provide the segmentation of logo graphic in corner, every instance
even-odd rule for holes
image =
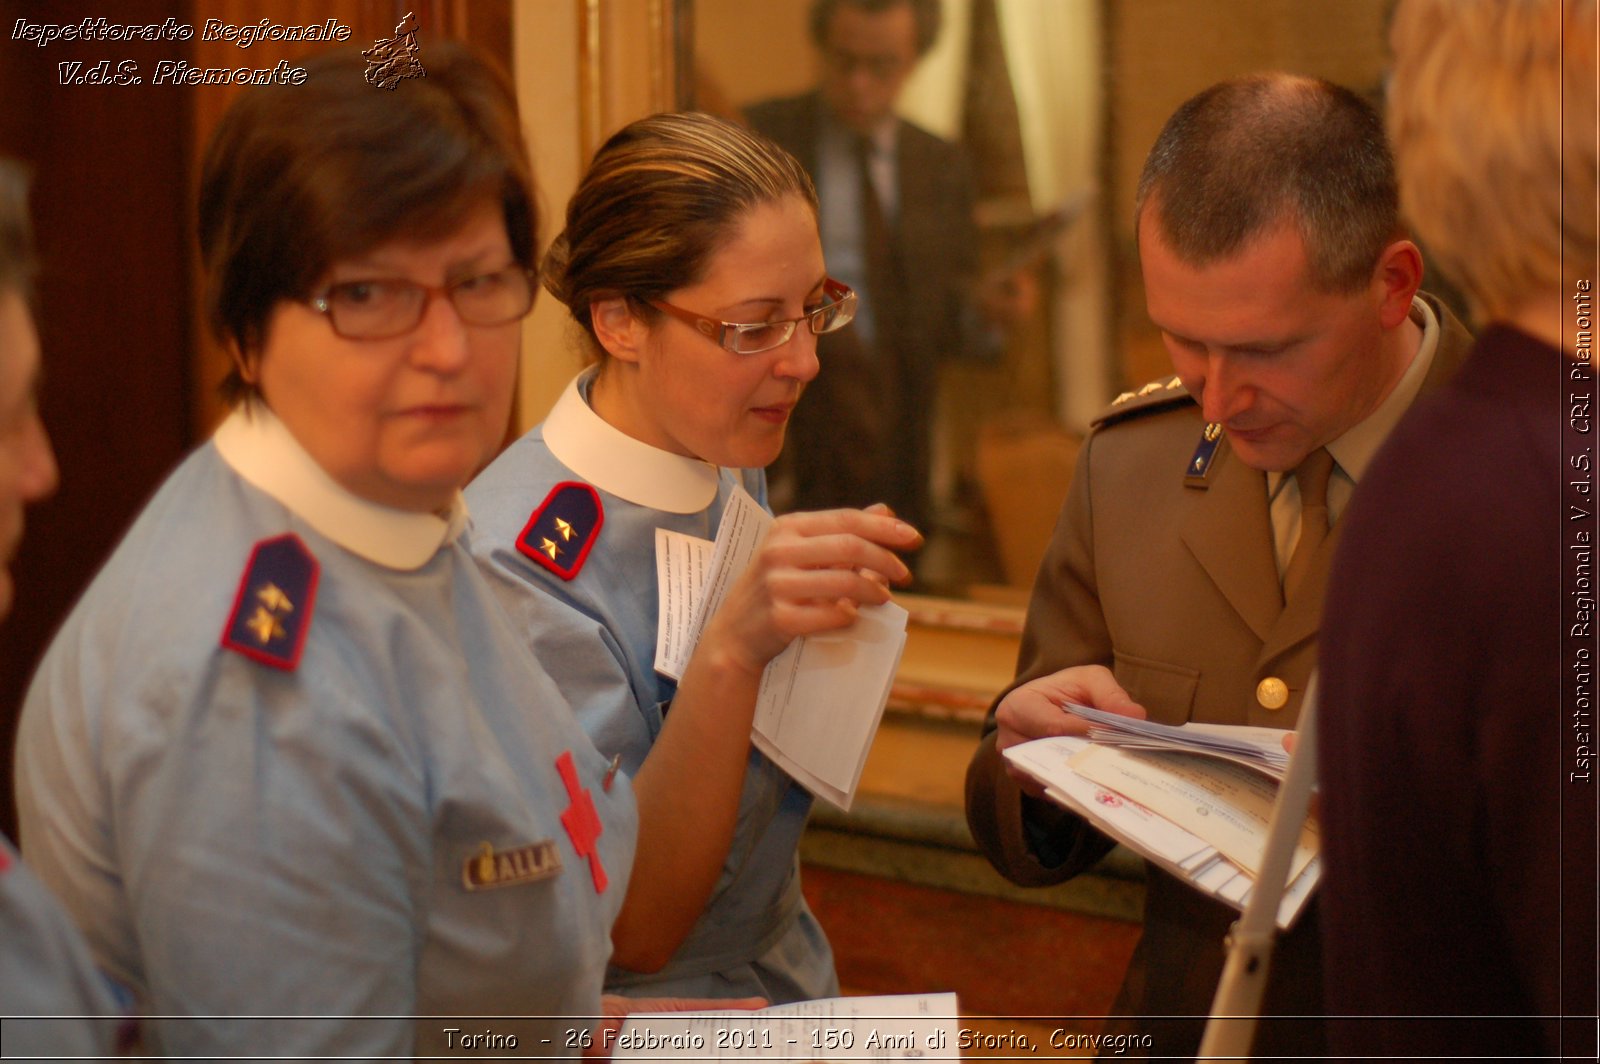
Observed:
[[[368,83],[393,91],[401,79],[427,76],[418,55],[419,49],[416,33],[418,26],[414,13],[407,12],[400,23],[396,25],[394,37],[377,41],[362,53],[366,63],[365,78]]]

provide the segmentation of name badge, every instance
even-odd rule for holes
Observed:
[[[508,850],[497,851],[487,842],[482,843],[478,853],[464,861],[462,877],[465,890],[475,891],[520,885],[554,877],[562,872],[562,862],[554,840],[544,840],[532,844]]]

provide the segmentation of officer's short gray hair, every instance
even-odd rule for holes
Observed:
[[[1154,220],[1164,243],[1186,262],[1199,267],[1237,254],[1251,241],[1284,222],[1296,225],[1305,244],[1314,281],[1327,291],[1351,291],[1366,283],[1384,247],[1401,235],[1395,168],[1380,116],[1370,104],[1352,91],[1325,80],[1265,73],[1221,82],[1190,98],[1169,118],[1148,156],[1139,181],[1135,213],[1135,231],[1146,205],[1154,201]]]

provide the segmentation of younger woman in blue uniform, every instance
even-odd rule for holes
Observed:
[[[396,1058],[473,1047],[575,1056],[599,1007],[610,927],[627,887],[636,823],[628,780],[613,776],[502,612],[467,551],[460,486],[495,452],[507,422],[536,239],[532,185],[509,86],[464,49],[433,43],[422,76],[385,90],[366,83],[359,53],[331,54],[309,63],[306,83],[249,90],[224,117],[204,161],[199,226],[211,321],[235,354],[232,415],[159,489],[56,637],[28,693],[17,742],[19,803],[25,852],[85,932],[100,965],[133,992],[148,1020],[147,1049],[172,1055]],[[516,1014],[545,1019],[453,1021],[445,1017]]]
[[[762,996],[779,1002],[837,993],[830,947],[801,896],[796,849],[811,797],[749,745],[751,723],[763,668],[797,636],[846,627],[860,604],[886,602],[889,582],[910,577],[895,551],[918,546],[920,534],[882,508],[780,517],[753,562],[708,624],[679,683],[655,672],[658,528],[713,540],[730,495],[741,487],[765,505],[764,467],[779,453],[790,412],[817,371],[816,336],[849,322],[855,296],[825,275],[812,185],[794,158],[759,136],[703,114],[643,118],[602,146],[568,207],[566,229],[545,260],[544,284],[566,305],[590,342],[598,363],[579,375],[543,424],[508,449],[468,490],[475,523],[473,550],[529,646],[547,663],[596,744],[632,777],[640,806],[640,844],[634,876],[614,934],[617,950],[607,984],[629,995]]]

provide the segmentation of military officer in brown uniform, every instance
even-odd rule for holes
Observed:
[[[1028,886],[1060,882],[1090,867],[1112,843],[1010,776],[998,751],[1032,738],[1083,731],[1057,705],[1067,698],[1172,724],[1194,721],[1292,728],[1314,660],[1323,586],[1342,510],[1371,457],[1418,393],[1449,376],[1471,339],[1443,306],[1420,292],[1422,257],[1400,228],[1393,166],[1379,117],[1356,95],[1326,82],[1269,74],[1222,83],[1187,101],[1169,120],[1145,164],[1137,197],[1138,238],[1150,320],[1160,329],[1177,375],[1119,397],[1101,417],[1082,450],[1068,500],[1033,590],[1016,683],[998,699],[967,779],[968,823],[991,862],[1010,879]],[[1121,990],[1112,1029],[1148,1034],[1151,1055],[1193,1055],[1223,962],[1224,938],[1235,913],[1151,866],[1142,935]],[[1278,947],[1264,1009],[1271,1016],[1314,1016],[1322,1012],[1315,905]],[[1317,1020],[1264,1021],[1257,1053],[1320,1053],[1324,1034]]]

